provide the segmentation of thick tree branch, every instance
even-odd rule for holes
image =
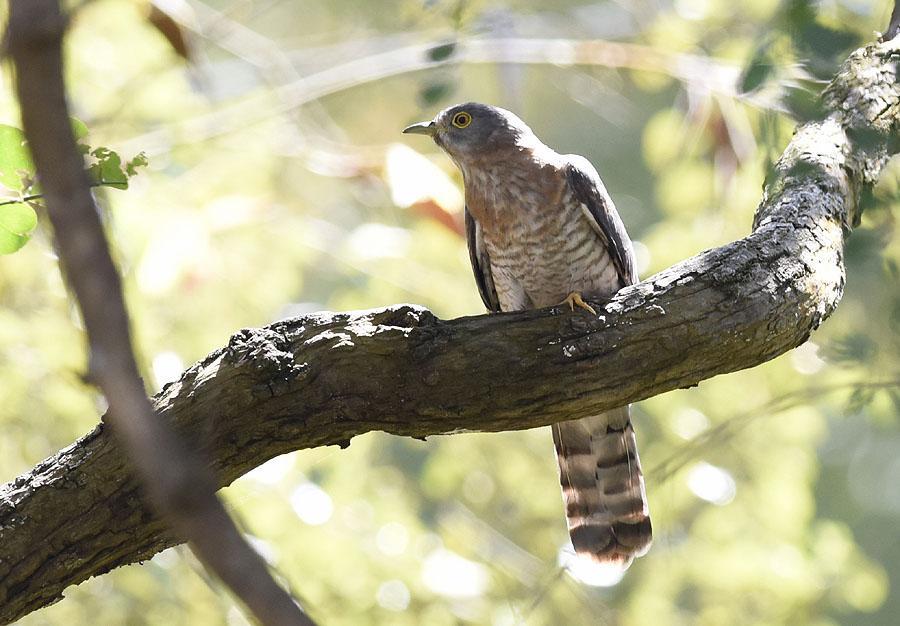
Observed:
[[[200,461],[164,420],[159,420],[147,398],[132,351],[129,327],[119,276],[111,258],[83,162],[72,131],[65,94],[61,48],[66,20],[57,0],[15,0],[11,3],[7,43],[16,68],[16,83],[25,132],[45,194],[48,215],[53,226],[62,265],[78,301],[90,344],[90,377],[100,386],[110,406],[106,417],[137,470],[154,506],[190,545],[198,558],[230,587],[264,624],[310,626],[312,622],[270,575],[263,560],[242,537],[215,494],[216,484],[208,465]]]
[[[887,29],[885,31],[882,35],[882,41],[893,39],[895,37],[900,33],[900,0],[894,0],[894,4]]]
[[[622,291],[599,308],[599,317],[554,309],[441,321],[424,309],[405,305],[371,312],[313,315],[240,332],[155,397],[154,406],[190,445],[206,447],[222,486],[273,456],[292,450],[334,444],[347,445],[352,437],[374,430],[416,437],[467,430],[494,431],[529,428],[587,415],[765,362],[800,344],[833,311],[843,293],[843,240],[858,219],[858,190],[874,181],[890,156],[897,151],[900,126],[899,39],[859,50],[847,61],[823,97],[830,117],[801,126],[779,162],[756,214],[753,233],[744,239],[700,254]],[[0,621],[10,621],[59,598],[65,587],[124,564],[143,560],[178,541],[144,505],[124,453],[102,426],[0,490]]]

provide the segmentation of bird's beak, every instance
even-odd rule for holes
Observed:
[[[435,134],[437,127],[433,121],[422,122],[409,126],[402,131],[405,134],[419,134],[431,136]]]

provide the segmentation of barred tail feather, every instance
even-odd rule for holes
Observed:
[[[576,553],[600,563],[615,564],[627,569],[635,557],[642,556],[650,548],[652,533],[645,488],[628,406],[596,416],[552,425],[569,532]]]

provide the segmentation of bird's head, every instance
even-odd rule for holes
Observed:
[[[501,151],[526,147],[530,144],[537,141],[529,127],[513,113],[501,108],[473,102],[451,106],[438,113],[433,120],[414,124],[404,129],[403,133],[428,135],[460,165],[465,165]]]

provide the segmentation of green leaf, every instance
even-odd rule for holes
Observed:
[[[869,363],[873,361],[878,351],[878,344],[869,336],[861,332],[853,332],[831,341],[826,353],[827,358],[839,363]]]
[[[86,124],[80,120],[74,117],[70,117],[70,121],[74,136],[76,140],[80,140],[84,138],[88,134],[89,130]]]
[[[787,89],[781,101],[794,119],[799,122],[805,122],[816,119],[822,119],[824,115],[823,103],[818,94],[808,89],[802,88]]]
[[[24,134],[20,129],[0,123],[0,183],[11,189],[22,190],[24,186],[23,181],[23,172],[27,178],[33,178],[35,170],[30,154],[26,146]]]
[[[774,68],[772,63],[769,59],[762,57],[756,57],[743,72],[740,81],[740,94],[746,94],[753,91],[765,83],[773,72]]]
[[[884,260],[885,268],[886,272],[895,283],[900,279],[900,264],[898,264],[896,260],[889,257],[885,257]]]
[[[871,388],[861,387],[857,387],[851,394],[846,407],[846,413],[852,415],[862,412],[873,400],[876,394],[876,390]]]
[[[140,152],[126,163],[125,167],[125,171],[129,178],[137,174],[137,168],[147,166],[149,162],[145,152]]]
[[[97,184],[121,189],[127,189],[128,185],[128,178],[122,168],[121,158],[116,152],[104,147],[100,147],[93,150],[90,154],[96,158],[98,161],[90,166],[89,171]]]
[[[90,151],[90,146],[82,141],[89,133],[88,127],[80,120],[74,117],[70,117],[70,121],[75,139],[77,143],[79,151],[82,155],[87,155]]]
[[[888,389],[888,393],[894,405],[895,409],[900,410],[900,392],[896,389]]]
[[[436,81],[424,86],[421,90],[418,97],[420,104],[425,108],[433,106],[450,95],[454,89],[454,85],[448,81]]]
[[[446,43],[440,44],[433,47],[428,50],[428,56],[431,61],[436,62],[444,61],[453,55],[456,49],[456,43],[451,41]]]
[[[37,225],[37,217],[33,209],[25,203],[17,202],[0,206],[0,254],[8,254],[16,251],[26,244],[30,238],[30,234]]]
[[[830,78],[838,62],[842,58],[859,43],[857,34],[853,32],[848,32],[821,25],[813,21],[802,23],[799,29],[793,31],[793,43],[807,61],[806,67],[814,73],[819,78]]]

